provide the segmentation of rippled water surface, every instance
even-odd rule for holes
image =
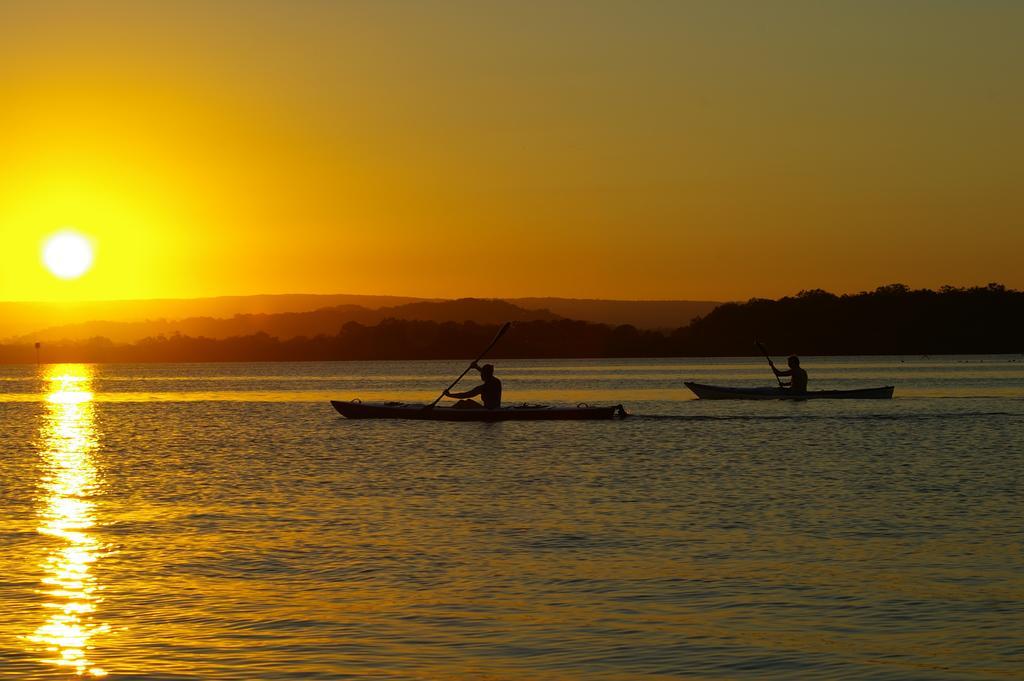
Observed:
[[[730,385],[767,385],[773,378],[757,360],[501,361],[506,402],[624,404],[637,416],[624,421],[472,424],[344,420],[329,407],[328,398],[429,401],[463,366],[452,362],[180,365],[54,365],[0,368],[0,678],[233,679],[559,679],[725,678],[1018,679],[1024,666],[1024,591],[1022,467],[1024,456],[1024,356],[947,358],[806,358],[813,388],[897,385],[894,401],[766,403],[696,401],[682,386],[683,379]]]

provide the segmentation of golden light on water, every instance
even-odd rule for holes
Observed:
[[[54,365],[47,368],[44,377],[47,386],[46,409],[42,431],[42,468],[39,533],[54,538],[54,546],[43,564],[40,593],[44,596],[45,621],[26,639],[45,662],[83,676],[102,677],[108,673],[93,662],[94,638],[110,629],[97,618],[97,607],[102,600],[93,567],[103,548],[91,530],[95,526],[93,497],[99,492],[101,482],[92,457],[98,441],[94,420],[93,394],[91,390],[93,368],[87,365]]]

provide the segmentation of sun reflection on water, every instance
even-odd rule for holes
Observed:
[[[91,570],[102,548],[91,530],[95,524],[92,498],[98,493],[101,481],[93,461],[93,453],[98,443],[91,388],[93,369],[90,365],[52,365],[46,369],[43,378],[46,384],[46,412],[42,429],[42,466],[40,520],[39,532],[57,540],[42,567],[44,571],[40,593],[46,597],[43,607],[47,614],[45,622],[26,638],[43,656],[43,661],[82,676],[102,677],[108,673],[90,660],[94,646],[94,638],[110,629],[96,618],[97,605],[101,602],[97,580]]]

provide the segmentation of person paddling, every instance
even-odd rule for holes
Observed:
[[[777,377],[791,377],[790,383],[786,387],[793,393],[807,393],[808,376],[807,372],[800,365],[799,357],[793,355],[788,358],[789,370],[778,370],[769,357],[770,366]]]
[[[453,393],[448,390],[443,391],[444,396],[460,400],[453,407],[460,408],[475,408],[498,409],[501,405],[502,383],[494,374],[494,366],[490,364],[478,365],[475,361],[471,364],[471,368],[477,369],[480,373],[483,383],[469,391]],[[483,401],[483,405],[470,398],[480,396]]]

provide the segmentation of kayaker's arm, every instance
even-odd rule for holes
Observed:
[[[461,393],[452,393],[448,390],[443,391],[443,395],[449,397],[459,399],[467,399],[481,394],[484,386],[481,385],[469,391]],[[477,371],[481,371],[479,364],[474,360],[470,365],[470,369],[476,369]]]
[[[786,370],[780,370],[773,364],[770,366],[777,377],[786,376],[790,377],[794,375],[794,371],[790,369]],[[780,381],[780,387],[790,387],[792,384],[792,380],[788,383],[784,383]]]
[[[468,391],[460,393],[452,393],[446,389],[444,393],[445,396],[457,399],[468,399],[482,394],[484,386],[481,385]]]

